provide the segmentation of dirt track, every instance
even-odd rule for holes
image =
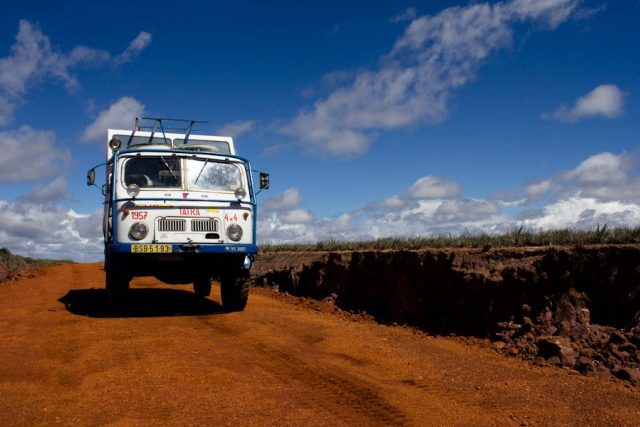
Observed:
[[[248,307],[243,313],[223,314],[217,295],[210,300],[197,300],[187,287],[168,287],[152,279],[135,279],[129,301],[114,313],[106,304],[101,263],[52,267],[43,274],[0,285],[0,425],[66,424],[113,425],[284,425],[603,425],[637,425],[640,409],[640,391],[621,382],[580,376],[563,369],[537,367],[452,338],[431,338],[407,328],[379,326],[365,319],[337,313],[326,304],[304,301],[265,290],[252,290]]]

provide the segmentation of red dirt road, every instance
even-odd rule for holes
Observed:
[[[640,414],[640,391],[620,382],[579,376],[562,369],[536,367],[454,339],[429,337],[409,329],[377,325],[365,319],[333,312],[327,305],[306,302],[266,290],[253,290],[245,312],[228,314],[222,313],[217,295],[210,300],[197,299],[187,287],[164,286],[152,279],[136,279],[129,299],[116,309],[108,307],[102,287],[101,263],[55,266],[32,278],[0,284],[0,426],[60,424],[103,425],[527,425],[637,425]]]

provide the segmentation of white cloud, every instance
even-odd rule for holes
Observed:
[[[416,8],[410,7],[404,11],[396,16],[392,17],[390,21],[395,23],[399,22],[410,21],[416,18],[417,14]]]
[[[52,203],[66,199],[70,196],[67,190],[67,178],[63,176],[60,176],[48,182],[42,182],[34,186],[33,189],[19,199],[21,202],[32,203],[41,203],[39,204]]]
[[[558,173],[544,180],[531,184],[524,190],[530,201],[535,201],[546,195],[554,195],[555,197],[566,198],[577,194],[583,197],[588,197],[603,201],[622,200],[633,200],[640,203],[640,177],[634,169],[638,162],[637,158],[625,152],[618,154],[604,152],[588,157],[572,170]]]
[[[305,224],[310,223],[313,219],[313,214],[305,209],[293,209],[293,210],[279,213],[279,216],[284,224]]]
[[[458,197],[462,191],[460,185],[455,182],[442,178],[431,176],[426,176],[417,180],[408,190],[408,194],[415,199],[449,199]]]
[[[401,197],[398,195],[394,195],[383,200],[382,205],[385,208],[392,209],[396,209],[404,207],[406,205],[406,201]]]
[[[274,241],[284,238],[288,241],[306,241],[313,240],[315,235],[314,225],[317,221],[311,211],[298,207],[302,200],[300,192],[297,188],[289,188],[283,192],[268,198],[264,205],[264,210],[259,211],[261,216],[258,222],[258,233],[266,239]]]
[[[366,153],[378,131],[399,128],[422,121],[439,122],[448,115],[448,100],[451,92],[474,78],[479,67],[492,53],[512,43],[512,27],[519,22],[530,21],[542,22],[552,29],[569,17],[580,0],[515,0],[506,3],[485,3],[445,9],[435,16],[422,16],[411,21],[390,52],[381,59],[379,68],[374,71],[365,70],[357,74],[348,85],[338,88],[325,98],[317,100],[311,108],[300,111],[296,117],[280,130],[294,137],[310,151],[316,154],[345,157]]]
[[[553,189],[553,180],[547,179],[530,184],[525,190],[526,195],[532,200],[536,200],[546,193]]]
[[[515,0],[505,5],[505,9],[507,13],[511,13],[513,17],[522,21],[529,20],[541,20],[552,28],[554,28],[569,18],[572,13],[576,10],[582,0]]]
[[[611,84],[604,84],[597,87],[585,95],[577,99],[573,107],[569,108],[565,105],[561,106],[553,112],[543,114],[543,118],[548,118],[565,122],[574,122],[585,119],[599,117],[610,119],[623,115],[625,94],[616,86]]]
[[[453,181],[439,177],[427,176],[417,180],[413,186],[383,200],[356,210],[339,214],[333,218],[318,218],[309,210],[297,208],[301,198],[298,190],[290,189],[268,201],[264,216],[259,222],[259,238],[264,242],[305,242],[330,239],[345,240],[353,239],[357,240],[396,236],[407,237],[438,234],[444,231],[453,233],[494,227],[496,222],[505,222],[496,203],[484,200],[474,200],[461,198],[460,186]],[[274,198],[277,202],[274,206],[269,204]],[[286,209],[273,210],[274,207]]]
[[[73,211],[58,205],[18,202],[14,204],[0,199],[0,246],[7,247],[14,253],[39,258],[72,259],[78,261],[98,261],[102,259],[103,247],[101,225],[102,210],[97,210],[90,214],[79,215]]]
[[[34,130],[28,126],[23,126],[16,130],[0,132],[0,181],[9,182],[34,181],[51,176],[64,174],[71,162],[71,155],[69,150],[56,144],[54,132]]]
[[[252,129],[256,122],[255,120],[245,120],[243,121],[236,121],[228,123],[221,127],[217,132],[218,135],[225,136],[230,136],[234,138],[237,138],[244,133],[248,132]]]
[[[296,188],[289,188],[282,193],[277,195],[272,196],[266,201],[265,205],[266,209],[275,211],[279,211],[290,210],[298,206],[301,201],[300,191]]]
[[[119,55],[115,58],[115,62],[117,65],[122,64],[129,61],[136,56],[150,44],[152,39],[152,35],[147,32],[141,31],[131,42],[125,50]]]
[[[640,224],[640,204],[617,201],[602,201],[595,198],[576,196],[559,200],[544,207],[540,213],[532,218],[525,219],[520,222],[524,226],[541,230],[564,228],[591,229],[606,224],[611,227],[622,226],[634,226]]]
[[[625,181],[627,175],[627,171],[631,165],[631,161],[627,158],[625,154],[617,155],[608,152],[605,152],[592,156],[582,162],[573,170],[565,174],[565,179],[570,180],[575,180],[582,184],[612,184],[610,185],[619,184]]]
[[[5,125],[11,122],[16,108],[24,102],[29,87],[34,84],[47,78],[52,78],[62,81],[68,89],[73,89],[78,85],[77,78],[74,72],[79,66],[94,66],[105,65],[112,59],[112,55],[106,51],[83,46],[76,46],[65,54],[52,45],[48,37],[36,26],[25,20],[20,20],[15,42],[11,47],[9,55],[0,59],[0,125]],[[141,33],[131,44],[122,55],[130,58],[149,43],[150,37],[149,33]]]
[[[106,138],[107,128],[113,128],[128,129],[133,126],[135,118],[143,116],[145,106],[135,99],[131,97],[124,96],[111,105],[107,110],[100,112],[94,122],[86,128],[82,136],[82,141],[86,142],[97,141]]]
[[[621,226],[635,226],[640,224],[640,175],[637,170],[638,158],[625,152],[618,154],[604,152],[588,157],[572,170],[560,172],[546,179],[530,185],[525,191],[531,202],[538,200],[543,196],[549,196],[549,200],[540,208],[528,211],[524,211],[517,215],[518,224],[536,229],[565,228],[592,229],[598,225]]]
[[[494,203],[484,200],[447,200],[443,201],[435,212],[434,218],[440,222],[453,223],[459,222],[466,223],[476,221],[481,221],[499,214],[499,209]]]

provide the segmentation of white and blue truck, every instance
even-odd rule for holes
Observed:
[[[104,198],[103,224],[106,288],[109,293],[126,291],[133,276],[153,276],[168,284],[192,283],[195,294],[205,297],[210,295],[213,280],[219,280],[223,308],[228,311],[241,311],[246,307],[249,291],[248,273],[258,249],[256,242],[256,193],[269,187],[269,175],[261,172],[259,176],[259,190],[254,187],[252,171],[249,161],[237,155],[232,137],[196,134],[194,127],[201,121],[154,118],[136,119],[134,130],[108,129],[105,183],[102,187]],[[95,170],[98,165],[87,172],[87,185],[95,185]],[[177,133],[167,125],[176,122],[185,124]]]

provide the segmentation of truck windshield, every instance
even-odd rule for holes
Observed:
[[[190,159],[186,161],[187,176],[189,188],[196,190],[213,191],[228,191],[232,192],[239,188],[243,188],[243,176],[241,166],[235,163],[226,163],[203,159],[194,160]]]
[[[154,188],[152,187],[166,188],[181,187],[181,168],[179,159],[172,157],[159,156],[157,157],[143,157],[131,158],[126,161],[124,168],[124,178],[125,186],[132,184],[136,184],[141,188]]]

